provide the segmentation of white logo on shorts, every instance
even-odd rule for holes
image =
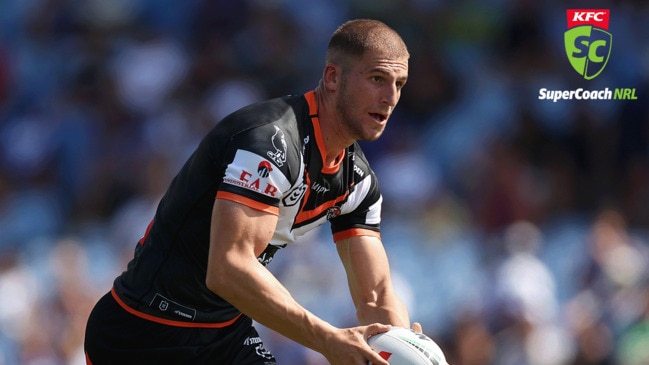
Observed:
[[[263,344],[259,344],[259,345],[255,347],[255,348],[257,355],[263,358],[267,359],[271,359],[274,357],[273,356],[269,351],[264,348]]]

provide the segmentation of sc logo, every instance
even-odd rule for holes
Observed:
[[[573,27],[564,33],[565,50],[570,63],[575,70],[587,80],[595,78],[602,72],[606,65],[610,56],[612,41],[612,35],[605,30],[588,25]]]

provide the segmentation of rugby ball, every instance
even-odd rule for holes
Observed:
[[[390,365],[448,365],[441,349],[431,338],[422,333],[418,333],[411,329],[399,327],[392,327],[389,331],[369,337],[368,343],[373,350],[381,355],[381,357],[389,361]]]

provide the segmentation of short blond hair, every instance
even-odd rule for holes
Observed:
[[[404,41],[398,33],[381,21],[369,19],[354,19],[346,22],[339,27],[333,34],[329,42],[325,58],[325,62],[339,64],[345,66],[349,58],[362,58],[366,51],[375,50],[379,50],[387,53],[388,56],[396,58],[409,58],[409,53]]]

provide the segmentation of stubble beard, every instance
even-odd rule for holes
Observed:
[[[336,108],[342,122],[342,124],[348,134],[356,141],[375,141],[382,135],[383,129],[379,130],[374,133],[366,133],[363,128],[363,122],[362,118],[353,115],[353,111],[355,107],[355,96],[348,92],[346,79],[342,80],[337,100]]]

